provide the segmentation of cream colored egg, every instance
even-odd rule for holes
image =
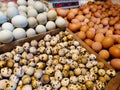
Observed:
[[[19,12],[17,8],[15,7],[9,7],[7,10],[7,15],[10,19],[15,16],[19,14]]]
[[[41,13],[37,15],[37,19],[40,25],[41,24],[43,25],[47,23],[47,16],[45,14]]]
[[[2,23],[2,29],[5,30],[13,31],[14,27],[11,23],[7,22],[6,21],[3,25]]]
[[[17,4],[20,5],[27,5],[27,4],[26,0],[17,0]]]
[[[33,0],[28,0],[27,4],[28,2],[28,6],[34,6],[35,1]]]
[[[23,5],[20,5],[18,8],[19,11],[27,12],[27,7]]]
[[[57,27],[62,28],[66,27],[66,21],[61,17],[57,17],[56,22],[55,20],[55,25],[56,23]]]
[[[39,12],[43,12],[44,10],[44,6],[42,2],[38,1],[37,0],[34,4],[34,8]]]
[[[17,28],[13,30],[13,35],[15,39],[19,39],[24,38],[26,37],[26,33],[24,29],[22,28]]]
[[[28,17],[36,17],[38,14],[37,10],[35,9],[30,9],[27,11]]]
[[[56,20],[57,16],[57,14],[55,10],[51,10],[49,11],[48,11],[47,15],[48,19],[52,21]]]
[[[0,32],[0,42],[4,43],[8,43],[12,41],[13,39],[13,35],[11,31],[7,30],[4,30]]]
[[[32,28],[30,28],[26,31],[27,37],[29,37],[35,35],[36,35],[36,31]]]
[[[56,28],[56,26],[54,22],[52,21],[48,21],[46,25],[46,29],[48,30],[52,30]]]
[[[29,27],[33,28],[37,26],[37,21],[35,17],[29,17],[28,19],[28,23]]]
[[[25,27],[28,25],[28,22],[26,17],[21,15],[18,15],[12,18],[12,24],[16,27],[20,28]]]
[[[39,25],[36,27],[36,31],[37,33],[46,32],[46,30],[45,26],[41,25]]]

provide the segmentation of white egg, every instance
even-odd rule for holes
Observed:
[[[0,42],[4,43],[8,43],[12,41],[13,39],[13,35],[11,31],[7,30],[4,30],[0,32]]]
[[[0,13],[0,24],[2,24],[6,22],[7,20],[7,16],[5,15],[1,12]]]
[[[36,31],[37,33],[46,32],[46,30],[45,26],[41,25],[39,25],[36,27]]]
[[[7,5],[9,7],[17,7],[17,4],[14,2],[8,2]]]
[[[23,5],[20,5],[18,8],[18,10],[23,12],[27,12],[27,7]]]
[[[24,38],[26,37],[26,33],[24,29],[22,28],[17,28],[13,30],[13,35],[15,39],[19,39]]]
[[[26,0],[17,0],[17,4],[20,5],[27,5],[27,4]]]
[[[28,5],[27,10],[34,9],[34,7],[33,6],[29,6]]]
[[[15,7],[9,7],[7,10],[7,15],[10,19],[15,16],[19,14],[19,12],[17,8]]]
[[[54,30],[56,27],[55,23],[52,21],[48,21],[46,25],[46,29],[49,30]]]
[[[34,4],[34,8],[39,12],[43,12],[44,11],[44,7],[43,3],[39,2],[41,1],[36,1]]]
[[[52,21],[56,20],[57,16],[57,14],[55,10],[50,10],[49,12],[48,10],[47,16],[50,21]]]
[[[13,31],[14,27],[11,23],[7,22],[6,21],[3,25],[2,23],[2,29],[5,30]]]
[[[30,28],[26,31],[27,37],[31,36],[36,35],[36,31],[32,28]]]
[[[28,24],[27,18],[25,16],[21,15],[17,15],[11,19],[13,20],[11,21],[14,26],[19,28],[26,27]]]
[[[38,11],[37,13],[36,9],[30,9],[27,11],[28,17],[36,17],[38,15]]]
[[[47,16],[45,14],[41,13],[37,15],[37,19],[40,25],[41,24],[43,25],[47,23]]]
[[[24,85],[22,88],[22,90],[32,90],[32,86],[30,85]]]

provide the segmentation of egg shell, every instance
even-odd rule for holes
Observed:
[[[32,90],[32,86],[30,85],[24,85],[22,88],[22,90]]]
[[[108,59],[110,55],[108,50],[103,49],[103,50],[100,51],[99,54],[100,57],[106,60]]]
[[[46,30],[45,26],[41,25],[39,25],[36,27],[36,31],[37,33],[46,32]]]
[[[12,18],[12,24],[16,27],[20,28],[25,27],[28,25],[28,22],[26,17],[21,15],[16,15],[16,16]]]
[[[66,27],[66,21],[61,17],[57,17],[56,21],[55,22],[55,23],[57,27],[62,28]]]
[[[49,10],[47,14],[48,20],[54,21],[55,19],[56,21],[57,15],[57,14],[55,10],[50,10],[50,12]]]
[[[37,0],[34,4],[34,8],[39,12],[43,12],[44,10],[44,6],[42,2],[38,1]]]
[[[52,21],[48,21],[46,25],[46,29],[48,30],[52,30],[56,28],[56,26],[54,22]]]
[[[7,10],[7,15],[10,19],[15,16],[19,14],[19,12],[17,8],[15,7],[9,7]]]
[[[36,35],[36,31],[34,29],[30,28],[26,31],[27,37],[31,36]]]
[[[30,9],[27,11],[28,17],[36,17],[38,14],[37,10],[33,8],[34,9]]]
[[[120,59],[119,58],[115,58],[111,60],[110,63],[112,67],[118,70],[120,70]]]
[[[20,11],[27,12],[27,7],[23,5],[22,5],[18,7],[19,12]]]
[[[1,12],[0,13],[0,24],[2,24],[6,22],[7,20],[7,16],[5,15]]]
[[[20,11],[19,10],[19,15],[25,16],[27,19],[27,15],[26,12]]]
[[[2,29],[5,30],[13,31],[14,27],[11,23],[7,22],[3,24],[2,25]]]
[[[17,4],[14,2],[8,2],[7,5],[9,7],[17,7]]]
[[[26,0],[17,0],[17,4],[20,5],[27,5],[27,4]]]
[[[28,19],[28,23],[29,27],[33,28],[37,26],[38,22],[37,24],[37,21],[35,17],[29,17]]]
[[[37,19],[40,25],[41,24],[43,25],[47,23],[47,16],[45,14],[41,13],[37,15]]]
[[[13,39],[13,35],[11,31],[7,30],[4,30],[0,32],[0,42],[4,43],[8,43],[12,41]]]
[[[20,39],[26,37],[26,33],[24,29],[20,28],[17,28],[13,30],[13,34],[15,39]]]
[[[94,50],[98,52],[99,51],[102,49],[102,44],[99,42],[93,42],[92,47]]]

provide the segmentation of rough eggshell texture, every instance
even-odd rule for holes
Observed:
[[[116,69],[119,70],[120,70],[120,59],[116,58],[114,60],[113,58],[110,62],[111,66]]]
[[[21,15],[18,15],[12,18],[12,24],[16,27],[20,28],[25,27],[27,26],[28,22],[26,17]]]
[[[43,25],[47,23],[47,16],[45,14],[41,13],[37,15],[37,19],[40,25],[41,24]]]
[[[26,33],[24,29],[20,28],[17,28],[13,30],[13,34],[15,39],[20,39],[26,37]]]
[[[52,30],[56,28],[56,26],[54,22],[52,21],[48,21],[46,25],[46,29],[48,30]]]
[[[8,43],[12,41],[13,39],[13,35],[11,31],[7,30],[4,30],[0,32],[0,42],[4,43]]]
[[[17,8],[15,7],[9,7],[7,10],[7,15],[10,19],[15,16],[19,14],[19,12]]]
[[[13,31],[14,27],[11,23],[7,22],[3,24],[2,25],[2,29],[5,30]]]
[[[39,25],[36,27],[36,31],[37,33],[46,32],[46,30],[45,26],[41,25]]]
[[[34,8],[39,12],[43,12],[44,10],[44,6],[40,1],[36,1],[34,4]]]
[[[36,31],[34,29],[30,28],[26,31],[27,37],[31,36],[36,35]]]
[[[2,24],[6,22],[7,20],[7,16],[5,15],[1,12],[0,13],[0,24]]]

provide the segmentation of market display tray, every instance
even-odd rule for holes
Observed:
[[[55,35],[59,33],[61,31],[65,31],[65,28],[63,29],[58,29],[60,28],[46,32],[41,33],[33,36],[17,40],[7,44],[4,44],[0,45],[0,53],[8,52],[9,51],[16,47],[16,46],[24,44],[25,42],[29,42],[33,40],[37,40],[37,41],[43,38],[46,34]],[[105,60],[101,59],[97,53],[93,50],[84,42],[72,32],[68,29],[66,29],[66,30],[72,34],[74,38],[75,39],[80,42],[81,46],[83,46],[88,52],[93,54],[97,56],[97,60],[103,62],[105,65],[105,69],[109,69],[112,68]],[[106,89],[104,90],[120,90],[120,72],[118,72],[116,76],[110,80],[110,81],[106,87]]]

